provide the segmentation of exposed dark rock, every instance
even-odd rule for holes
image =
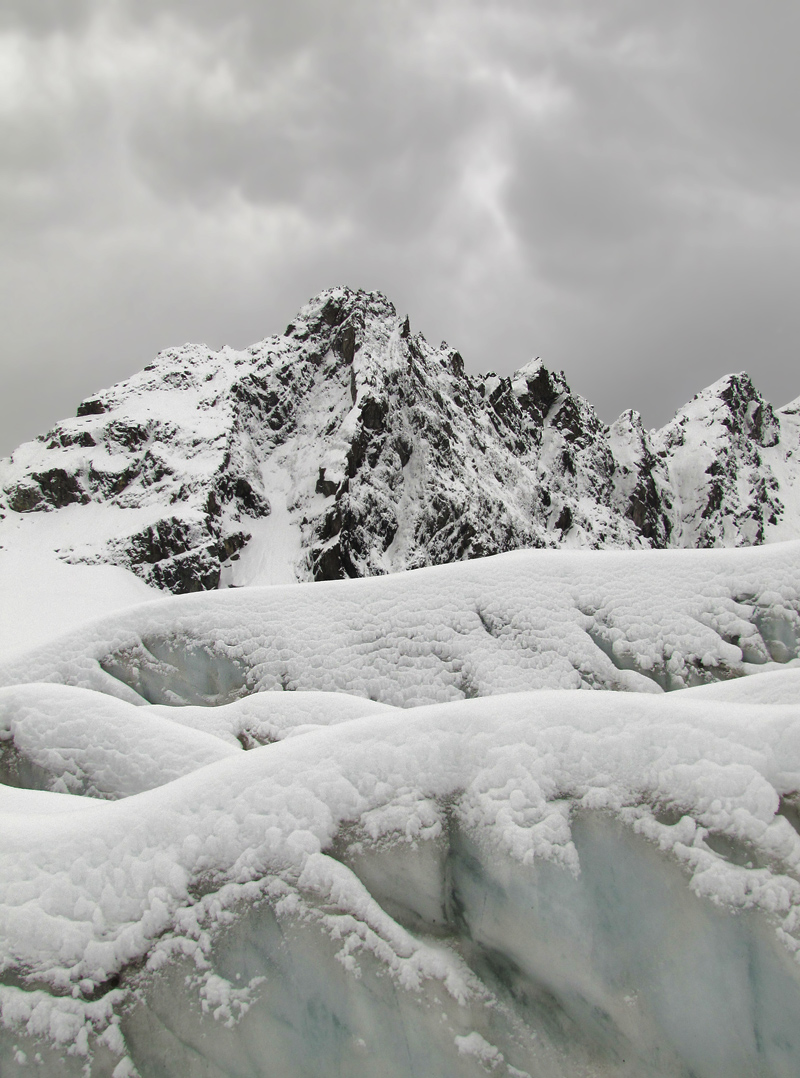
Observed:
[[[188,523],[176,517],[171,517],[160,520],[142,531],[129,537],[126,544],[126,555],[132,565],[153,564],[189,550],[193,544],[193,529]]]
[[[146,425],[124,419],[117,419],[107,424],[104,431],[105,437],[109,440],[118,444],[128,450],[133,450],[147,443],[150,439],[150,431]]]
[[[536,371],[526,379],[527,385],[527,392],[519,396],[519,403],[522,408],[534,414],[541,420],[547,415],[552,405],[565,387],[557,383],[552,373],[541,364]]]
[[[233,487],[234,495],[239,506],[250,515],[256,518],[268,516],[270,512],[269,502],[253,488],[245,477],[240,476],[235,479]]]
[[[217,480],[214,493],[216,504],[235,505],[237,511],[255,519],[263,518],[270,514],[270,505],[265,496],[255,488],[252,481],[245,476],[235,473],[229,465],[223,465],[223,469]]]
[[[323,543],[338,535],[341,530],[342,523],[340,505],[334,505],[328,511],[323,518],[319,530],[319,538]]]
[[[375,431],[383,429],[384,416],[387,410],[385,403],[368,397],[361,406],[361,416],[363,424],[367,429]]]
[[[567,531],[571,528],[573,520],[572,516],[572,512],[569,506],[564,506],[557,520],[555,525],[562,533]]]
[[[76,413],[77,417],[103,414],[106,410],[105,404],[100,399],[87,399],[79,404]]]
[[[413,446],[408,439],[400,435],[395,439],[395,446],[399,457],[401,469],[406,466],[411,458],[413,451]]]
[[[341,333],[335,341],[335,347],[347,365],[352,363],[356,348],[356,332],[355,328],[352,324],[344,327]]]
[[[320,316],[322,320],[327,326],[332,327],[338,326],[344,319],[347,315],[346,305],[339,298],[331,298],[325,303],[320,312]]]
[[[343,565],[340,545],[336,543],[319,551],[312,560],[312,571],[313,579],[317,581],[341,579],[347,576]]]
[[[65,469],[56,467],[43,472],[34,472],[31,476],[41,489],[44,500],[55,508],[60,508],[73,503],[85,503],[90,500],[81,487],[76,476],[67,472]]]
[[[224,561],[232,558],[244,547],[251,538],[251,534],[240,532],[229,534],[217,542],[217,554],[220,560]]]
[[[69,448],[73,446],[79,446],[85,448],[90,448],[95,446],[96,442],[90,432],[86,431],[71,431],[57,428],[49,435],[48,448],[52,449],[59,448]]]
[[[20,513],[27,513],[44,507],[41,489],[37,486],[26,484],[19,484],[8,489],[6,493],[8,505],[12,511]]]
[[[176,594],[183,594],[206,590],[214,590],[219,586],[220,576],[220,566],[218,558],[212,548],[199,548],[171,558],[162,560],[154,565],[149,575],[149,581],[156,586],[170,591]]]
[[[338,483],[325,478],[325,468],[319,467],[319,476],[315,488],[315,492],[327,497],[333,496],[336,492],[338,488]]]
[[[89,481],[94,493],[107,497],[113,496],[122,493],[138,475],[140,471],[138,463],[134,463],[130,466],[117,472],[105,472],[96,470],[90,463],[89,472]]]

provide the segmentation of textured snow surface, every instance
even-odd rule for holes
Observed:
[[[800,675],[797,660],[800,543],[733,551],[527,552],[382,578],[165,597],[105,617],[4,662],[0,704],[0,1071],[1,1075],[150,1076],[470,1078],[487,1073],[535,1078],[795,1077],[800,1070]]]
[[[800,787],[800,707],[702,702],[686,695],[542,692],[453,703],[354,719],[221,759],[160,787],[82,811],[3,816],[0,844],[0,926],[7,975],[1,993],[5,1051],[36,1048],[54,1074],[54,1052],[108,1075],[126,1055],[142,1074],[474,1074],[481,1068],[549,1075],[609,1074],[792,1074],[800,1055],[796,1021],[800,975],[794,958],[800,935],[800,838],[782,809]],[[397,1040],[404,1026],[415,1047],[402,1052]]]
[[[214,736],[178,725],[163,717],[87,690],[60,685],[21,685],[0,690],[0,781],[8,785],[109,798],[124,797],[162,784],[236,753]]]
[[[379,578],[281,587],[253,588],[167,598],[135,607],[0,663],[0,683],[58,681],[111,693],[136,704],[220,704],[259,691],[283,689],[338,691],[404,707],[537,688],[595,688],[661,692],[728,678],[797,660],[800,631],[800,542],[737,550],[611,552],[519,551],[487,559]]]

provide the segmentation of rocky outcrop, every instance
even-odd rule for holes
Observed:
[[[180,592],[251,581],[234,564],[244,547],[277,542],[277,532],[262,528],[279,498],[275,527],[290,529],[297,540],[296,575],[301,580],[362,576],[492,554],[520,547],[565,545],[647,547],[753,544],[800,533],[800,514],[792,499],[800,418],[796,409],[773,410],[745,375],[730,375],[694,398],[664,430],[647,432],[636,412],[626,412],[608,428],[590,405],[537,359],[510,377],[467,375],[461,355],[445,344],[433,348],[381,294],[340,288],[326,291],[305,306],[281,336],[271,337],[242,352],[187,346],[162,352],[143,372],[80,404],[75,418],[62,423],[0,464],[0,511],[12,515],[83,511],[88,522],[102,509],[104,530],[59,549],[67,560],[106,561],[125,566],[157,586]]]

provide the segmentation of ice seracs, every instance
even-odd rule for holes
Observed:
[[[363,716],[231,755],[160,787],[78,812],[63,812],[60,793],[48,814],[5,815],[0,833],[0,915],[5,971],[0,991],[0,1055],[5,1073],[23,1076],[29,1059],[42,1073],[275,1075],[448,1075],[646,1076],[791,1075],[798,1062],[800,839],[790,820],[800,782],[800,711],[798,707],[702,701],[700,691],[665,695],[593,693],[565,693],[524,693]]]

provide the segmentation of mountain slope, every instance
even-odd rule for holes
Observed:
[[[151,585],[179,592],[235,585],[371,575],[529,547],[557,546],[622,547],[745,545],[800,535],[800,511],[791,499],[800,442],[797,409],[772,410],[746,375],[730,375],[699,395],[663,430],[647,433],[635,412],[627,412],[609,429],[590,405],[536,359],[510,378],[468,376],[455,349],[431,347],[381,294],[340,288],[325,291],[306,305],[285,331],[242,352],[191,345],[163,352],[143,372],[79,405],[78,414],[0,463],[0,543],[13,547],[47,516],[53,549],[67,562],[111,563],[130,569]]]

